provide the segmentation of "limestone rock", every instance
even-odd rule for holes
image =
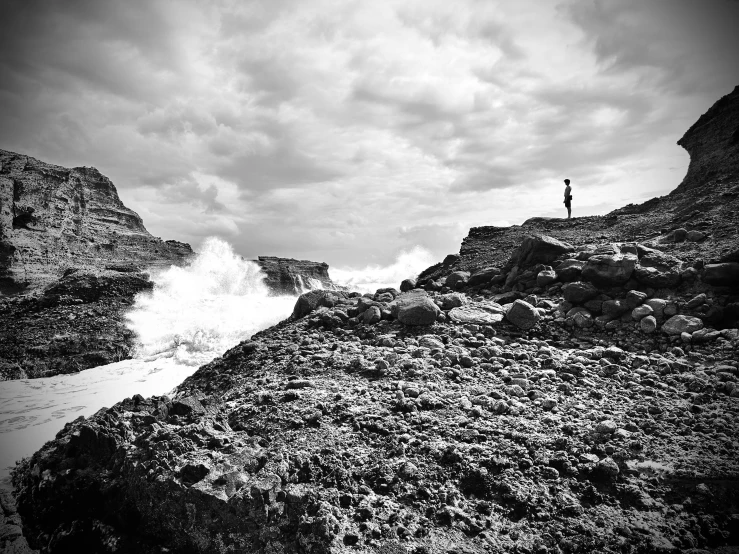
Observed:
[[[449,313],[449,318],[456,323],[468,323],[489,325],[502,321],[504,312],[503,307],[498,304],[490,302],[484,303],[474,303],[452,309]]]
[[[665,322],[662,327],[663,332],[669,335],[680,335],[683,333],[692,333],[703,328],[704,326],[703,322],[698,318],[685,315],[675,315]]]
[[[645,333],[650,334],[656,331],[657,326],[657,322],[656,318],[652,315],[648,315],[640,320],[639,324],[641,330]]]

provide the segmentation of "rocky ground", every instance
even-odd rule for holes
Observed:
[[[153,285],[146,274],[127,268],[114,268],[105,270],[71,270],[61,279],[44,290],[31,294],[0,298],[0,316],[4,324],[0,327],[0,380],[43,377],[64,373],[73,373],[89,368],[130,358],[135,345],[135,334],[125,325],[125,312],[130,309],[136,294],[151,289]]]
[[[373,296],[318,291],[301,296],[292,318],[237,346],[183,382],[174,398],[133,398],[72,423],[16,472],[15,481],[28,542],[53,552],[84,543],[89,550],[131,552],[372,552],[687,552],[739,544],[739,435],[739,330],[709,326],[719,307],[729,312],[738,300],[736,287],[711,283],[715,270],[680,264],[678,286],[654,288],[638,281],[670,277],[643,271],[654,254],[627,244],[582,250],[546,237],[530,237],[510,256],[524,268],[509,284],[468,285],[473,276],[449,274],[438,292],[434,281],[408,291],[382,290]],[[532,282],[527,281],[527,270],[542,264]],[[574,274],[569,260],[585,262]]]

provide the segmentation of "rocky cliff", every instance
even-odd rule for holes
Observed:
[[[687,174],[675,192],[697,188],[713,181],[739,179],[739,85],[733,91],[716,102],[685,134],[677,143],[690,153],[690,162]]]
[[[9,292],[46,285],[57,279],[70,267],[86,267],[99,268],[112,265],[121,265],[147,267],[182,263],[193,253],[189,245],[173,241],[164,241],[149,234],[139,216],[122,203],[112,182],[95,168],[81,167],[71,169],[45,163],[28,156],[0,150],[0,292]]]
[[[296,295],[314,289],[337,289],[336,285],[331,281],[328,271],[328,264],[324,263],[267,256],[260,256],[255,261],[266,275],[264,281],[273,293],[278,294]]]

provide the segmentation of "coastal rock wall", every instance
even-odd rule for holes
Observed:
[[[123,204],[113,183],[96,169],[87,167],[69,168],[48,164],[28,156],[0,150],[0,290],[10,292],[24,288],[43,286],[58,278],[68,267],[101,267],[119,264],[146,266],[180,264],[192,254],[191,246],[175,241],[164,241],[151,235],[144,226],[141,217]]]
[[[328,271],[329,266],[325,263],[268,256],[260,256],[255,261],[266,275],[264,282],[273,293],[290,295],[301,294],[306,291],[320,288],[327,289],[337,289],[336,285],[331,281]]]

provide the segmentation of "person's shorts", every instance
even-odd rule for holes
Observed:
[[[565,207],[570,208],[571,206],[571,201],[568,200],[564,201],[564,203]]]

